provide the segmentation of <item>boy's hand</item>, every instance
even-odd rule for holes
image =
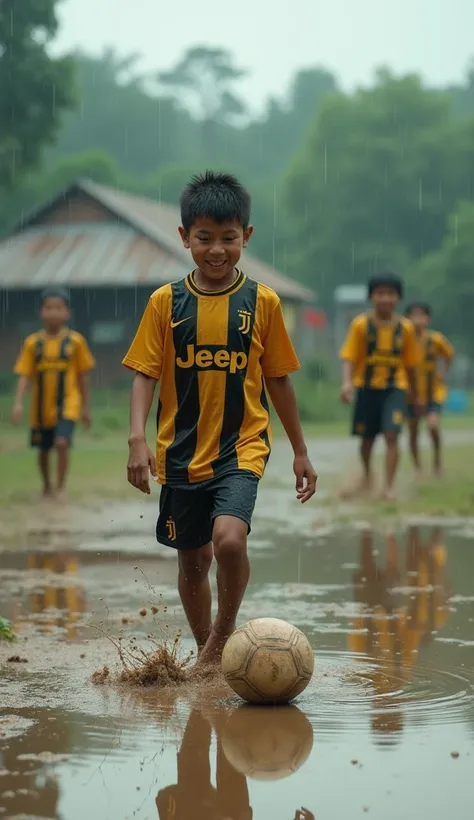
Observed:
[[[81,415],[81,420],[83,425],[85,429],[89,429],[91,426],[92,422],[92,418],[90,410],[87,408],[83,408]]]
[[[317,474],[307,456],[295,456],[293,466],[294,473],[296,477],[296,485],[297,499],[304,503],[312,497],[316,490]]]
[[[150,489],[149,476],[151,471],[152,476],[157,477],[155,457],[144,439],[139,440],[129,440],[129,455],[127,467],[127,477],[130,484],[146,494],[150,494]]]
[[[20,422],[23,414],[23,406],[21,402],[16,401],[12,408],[11,416],[13,425],[17,425]]]
[[[353,399],[354,390],[352,382],[344,382],[341,387],[340,392],[340,397],[342,402],[350,405]]]

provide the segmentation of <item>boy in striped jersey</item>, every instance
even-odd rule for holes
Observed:
[[[418,359],[418,351],[413,324],[406,318],[397,314],[396,309],[403,294],[403,285],[401,279],[390,271],[384,271],[368,280],[368,296],[373,309],[358,316],[352,321],[340,354],[343,364],[341,399],[346,403],[354,403],[352,434],[361,438],[360,452],[363,468],[361,489],[368,490],[372,485],[371,461],[373,446],[378,435],[383,434],[386,445],[385,483],[383,497],[388,500],[392,499],[399,455],[398,441],[406,415],[407,393],[413,406],[417,406],[417,393],[416,370]]]
[[[247,277],[237,265],[250,237],[250,196],[235,178],[230,175],[208,172],[193,179],[182,194],[180,234],[185,248],[189,248],[196,268],[182,280],[162,287],[152,295],[123,364],[135,372],[131,398],[128,481],[146,494],[150,493],[149,470],[162,486],[156,533],[158,542],[178,550],[178,587],[183,607],[198,647],[200,665],[218,661],[226,641],[233,630],[250,574],[246,545],[258,487],[270,453],[271,437],[267,391],[293,447],[297,498],[304,503],[315,493],[316,475],[308,457],[289,375],[300,367],[285,326],[279,298],[273,290]],[[158,380],[160,384],[156,458],[146,443],[145,428]],[[211,592],[208,575],[213,556],[217,563],[218,609],[215,621],[211,623]]]
[[[22,418],[24,397],[31,385],[30,422],[30,445],[39,450],[38,462],[43,483],[43,496],[48,497],[54,495],[59,500],[64,497],[69,461],[69,453],[76,423],[80,418],[87,429],[91,423],[89,396],[88,373],[95,367],[95,360],[84,337],[68,327],[70,309],[68,293],[60,288],[47,288],[41,296],[40,315],[43,329],[26,337],[13,370],[18,377],[12,413],[12,422],[17,425]],[[57,480],[55,488],[51,478],[50,454],[54,449],[57,457]]]
[[[433,467],[435,475],[442,476],[442,464],[440,419],[443,405],[447,398],[446,375],[454,356],[454,348],[442,333],[429,328],[431,317],[431,306],[425,302],[414,302],[407,307],[406,315],[414,324],[419,352],[418,381],[418,390],[420,402],[420,414],[416,413],[412,405],[408,405],[408,412],[410,436],[410,449],[416,471],[420,474],[421,470],[418,442],[419,423],[421,416],[425,418],[433,446]]]

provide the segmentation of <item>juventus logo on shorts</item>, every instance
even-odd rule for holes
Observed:
[[[168,532],[168,538],[171,542],[176,540],[176,524],[174,520],[175,519],[170,518],[166,521],[166,525]]]

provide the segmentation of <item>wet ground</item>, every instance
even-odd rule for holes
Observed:
[[[118,668],[117,653],[105,634],[138,639],[146,647],[148,634],[173,639],[176,629],[184,626],[175,585],[175,554],[157,546],[153,539],[154,501],[86,510],[82,521],[67,511],[33,510],[17,538],[0,553],[0,614],[13,622],[20,638],[12,645],[0,644],[0,816],[15,818],[209,820],[340,820],[367,815],[381,820],[473,818],[474,805],[474,529],[462,521],[444,528],[433,522],[373,533],[361,520],[339,529],[320,508],[302,507],[293,502],[291,476],[284,480],[277,454],[261,491],[251,537],[252,577],[240,620],[266,615],[286,618],[305,632],[315,650],[315,675],[307,690],[289,707],[245,707],[220,681],[166,693],[90,683],[90,674],[105,664]],[[182,651],[192,646],[185,631]]]

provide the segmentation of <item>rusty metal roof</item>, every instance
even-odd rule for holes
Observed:
[[[180,220],[179,210],[167,205],[120,191],[82,179],[68,190],[75,188],[100,204],[118,218],[112,222],[78,222],[71,224],[37,223],[37,218],[47,210],[54,210],[55,202],[36,211],[7,238],[0,242],[0,287],[7,289],[36,289],[55,284],[74,288],[87,286],[106,287],[133,285],[157,286],[182,277],[192,268],[192,260],[188,251],[184,249],[177,231]],[[315,301],[314,293],[246,253],[242,258],[242,268],[251,277],[273,288],[280,296],[301,301]],[[67,191],[60,196],[64,201]]]

